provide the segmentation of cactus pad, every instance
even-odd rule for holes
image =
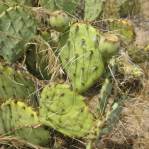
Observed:
[[[60,52],[60,56],[62,63],[62,65],[66,72],[72,84],[74,90],[78,92],[84,92],[96,82],[102,74],[104,70],[104,67],[101,54],[99,50],[99,44],[98,40],[99,34],[97,30],[90,25],[88,24],[81,23],[77,23],[73,25],[72,25],[70,29],[69,38],[66,44],[62,47]]]
[[[66,135],[73,137],[83,137],[89,133],[91,128],[92,128],[93,122],[93,117],[91,113],[89,113],[88,109],[83,100],[83,97],[74,92],[71,91],[67,85],[63,85],[57,84],[59,85],[54,85],[50,87],[48,87],[48,86],[44,88],[41,94],[40,107],[40,112],[41,122],[48,126],[55,128],[58,131]]]
[[[7,102],[1,105],[0,112],[0,135],[10,135],[15,136],[21,139],[23,139],[35,144],[39,145],[43,145],[47,143],[48,142],[48,138],[49,136],[48,131],[44,130],[43,128],[38,126],[40,124],[36,112],[35,112],[29,107],[23,103],[18,101],[16,101],[10,100],[12,101],[7,101]]]
[[[72,0],[68,2],[69,1],[63,0],[39,0],[39,4],[43,7],[47,8],[52,11],[55,10],[64,10],[66,12],[73,14],[75,11],[78,4],[79,0]]]
[[[34,99],[35,90],[35,86],[33,81],[32,80],[30,75],[24,72],[18,71],[8,66],[3,66],[1,63],[0,68],[0,100],[4,100],[4,101],[10,98],[19,99],[19,98],[24,99]]]
[[[85,0],[85,19],[88,20],[92,21],[96,19],[100,16],[101,12],[102,12],[103,6],[104,1],[102,0]]]
[[[0,39],[0,45],[1,49],[0,50],[0,54],[3,58],[9,62],[13,62],[15,61],[23,54],[24,50],[23,51],[25,43],[29,41],[34,35],[36,32],[36,22],[30,10],[30,9],[19,6],[13,6],[15,7],[11,7],[4,11],[0,14],[0,34],[3,38]]]

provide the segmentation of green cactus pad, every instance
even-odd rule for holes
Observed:
[[[43,7],[47,8],[52,11],[57,10],[64,10],[66,12],[73,14],[75,11],[78,4],[79,0],[72,0],[68,2],[69,1],[63,0],[39,0],[39,4]]]
[[[65,31],[68,27],[69,25],[70,19],[68,15],[62,11],[56,11],[52,13],[51,13],[50,17],[49,22],[52,28],[56,30],[61,32]]]
[[[103,6],[104,1],[102,0],[85,0],[85,14],[84,18],[87,20],[88,20],[92,21],[96,19],[100,16],[101,12],[102,12]]]
[[[72,84],[74,90],[81,93],[85,91],[95,83],[99,78],[102,74],[104,70],[104,67],[102,58],[101,54],[99,50],[99,44],[98,40],[99,34],[97,30],[90,25],[88,24],[81,23],[77,23],[73,25],[72,25],[70,29],[69,38],[66,44],[61,48],[60,52],[60,56],[62,63],[62,65],[66,72]]]
[[[124,43],[130,43],[134,41],[135,37],[135,33],[133,25],[131,21],[126,19],[109,19],[107,23],[107,30],[112,31],[115,33],[121,38]]]
[[[30,102],[32,98],[34,102],[35,100],[35,95],[34,97],[35,91],[35,87],[34,83],[31,78],[31,77],[28,73],[22,72],[18,70],[18,71],[8,66],[3,66],[1,63],[0,65],[0,101],[6,100],[10,98],[18,99],[20,98],[24,100],[25,99],[29,99],[28,103],[29,102]]]
[[[30,45],[28,46],[26,56],[26,63],[28,71],[38,78],[41,79],[49,80],[50,79],[52,75],[56,76],[58,75],[59,67],[58,59],[55,55],[55,54],[52,50],[48,43],[45,41],[40,37],[36,37]]]
[[[41,122],[48,126],[55,128],[58,131],[62,133],[71,137],[83,137],[89,133],[91,128],[92,128],[93,122],[93,117],[91,113],[89,111],[83,100],[84,100],[83,97],[74,92],[71,91],[67,85],[63,85],[59,84],[57,85],[53,85],[49,88],[48,86],[44,88],[41,94],[40,107],[40,112]]]
[[[48,131],[44,130],[45,129],[38,124],[40,124],[36,112],[35,112],[29,107],[22,102],[16,101],[10,100],[12,101],[7,101],[7,102],[1,105],[0,112],[0,135],[10,135],[15,136],[21,139],[26,140],[34,144],[40,145],[44,145],[47,144],[49,136],[49,135]]]
[[[27,42],[35,35],[36,31],[36,22],[30,10],[30,9],[19,6],[15,6],[9,8],[5,11],[0,14],[0,34],[2,38],[0,40],[0,45],[1,49],[0,50],[0,54],[3,58],[9,62],[13,62],[17,60],[22,55],[24,51],[24,47],[26,43]]]

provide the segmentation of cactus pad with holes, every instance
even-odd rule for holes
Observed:
[[[83,97],[72,91],[71,91],[67,85],[57,84],[58,85],[53,85],[49,88],[48,86],[44,88],[41,94],[40,107],[40,114],[41,122],[48,126],[52,127],[58,131],[62,133],[71,137],[83,137],[89,133],[91,128],[92,128],[93,122],[93,117],[92,115],[89,111],[83,100]]]

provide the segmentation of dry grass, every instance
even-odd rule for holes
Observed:
[[[100,143],[100,146],[102,143],[102,148],[109,149],[148,149],[149,147],[149,100],[149,66],[148,64],[144,64],[143,63],[142,68],[145,67],[144,68],[145,77],[143,87],[140,91],[141,92],[135,92],[135,96],[131,97],[125,102],[122,113],[121,118],[119,121],[119,122],[115,129],[107,136],[103,137],[103,138]]]

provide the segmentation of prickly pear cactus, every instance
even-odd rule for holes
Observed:
[[[115,34],[119,36],[124,43],[132,43],[134,41],[135,37],[135,32],[134,27],[131,21],[126,19],[109,19],[107,22],[107,30],[114,32]]]
[[[22,7],[23,6],[13,6],[15,7],[10,7],[6,10],[1,13],[0,16],[0,34],[3,38],[0,39],[0,45],[1,49],[0,50],[0,54],[3,58],[9,62],[14,62],[22,55],[24,51],[24,47],[26,43],[27,42],[35,35],[36,31],[36,22],[30,10],[30,9]]]
[[[111,34],[107,33],[102,36],[100,36],[99,47],[99,49],[102,55],[104,63],[105,61],[106,63],[109,59],[110,60],[111,57],[117,54],[120,46],[120,42],[118,38],[115,34]]]
[[[57,10],[63,10],[68,13],[73,14],[75,11],[78,4],[79,0],[72,0],[68,2],[69,1],[63,0],[39,0],[39,4],[43,7],[44,7],[52,11]]]
[[[49,23],[53,29],[58,30],[56,31],[64,32],[68,27],[70,22],[70,18],[69,17],[65,12],[61,11],[56,11],[52,13],[51,13],[49,21]]]
[[[102,0],[85,0],[85,11],[84,9],[85,13],[84,18],[86,20],[94,21],[93,20],[97,19],[100,15],[103,9],[103,7],[104,1]]]
[[[32,43],[28,45],[26,56],[26,62],[27,68],[29,71],[30,72],[38,78],[40,79],[44,79],[46,80],[50,79],[53,74],[53,77],[58,75],[60,66],[58,62],[58,58],[56,57],[54,52],[52,50],[48,43],[45,41],[40,37],[36,37]]]
[[[90,25],[89,24],[81,23],[77,23],[73,25],[72,25],[70,29],[69,38],[66,44],[61,48],[60,52],[60,56],[62,63],[62,65],[66,72],[72,84],[74,90],[78,92],[83,92],[93,85],[102,74],[104,70],[104,66],[101,54],[99,50],[99,41],[98,43],[99,34],[97,30]]]
[[[44,128],[42,127],[40,127],[40,123],[36,113],[29,107],[22,102],[16,101],[10,100],[12,101],[8,101],[0,106],[0,135],[10,135],[15,136],[21,139],[26,140],[31,143],[39,145],[43,145],[47,144],[49,136],[49,135],[48,131],[44,130]]]
[[[41,122],[46,125],[54,128],[58,131],[62,133],[71,137],[83,137],[89,133],[93,125],[93,117],[91,113],[89,111],[83,100],[84,100],[83,97],[74,92],[69,89],[69,86],[65,85],[57,84],[58,85],[53,85],[49,88],[48,86],[44,88],[41,94],[40,105],[40,114]]]
[[[31,78],[31,77],[28,73],[22,72],[18,70],[18,71],[8,66],[3,66],[1,63],[0,68],[0,101],[6,100],[10,98],[18,99],[21,98],[22,100],[26,99],[26,102],[31,102],[31,100],[32,98],[32,101],[35,101],[35,87],[34,83]]]

